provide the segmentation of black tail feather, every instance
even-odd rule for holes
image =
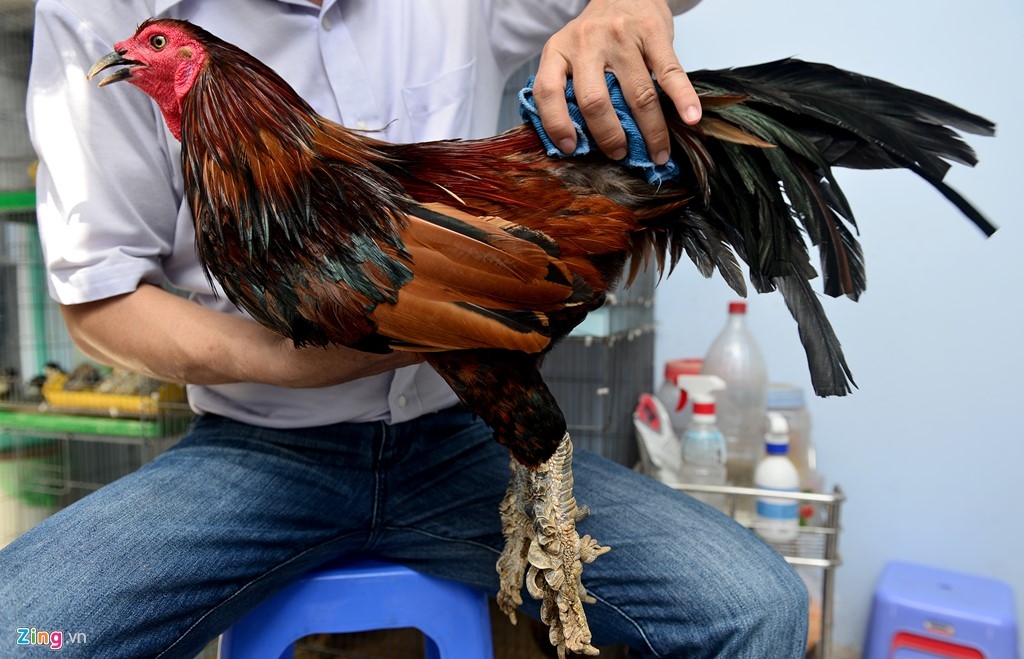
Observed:
[[[784,299],[790,312],[797,324],[800,339],[806,353],[814,391],[818,396],[842,396],[851,392],[850,385],[856,386],[838,340],[815,293],[806,279],[799,277],[781,277],[776,280],[776,284]]]
[[[952,161],[971,166],[978,163],[973,149],[961,139],[956,130],[989,137],[996,132],[993,122],[942,100],[874,78],[842,70],[829,65],[787,59],[764,64],[727,70],[692,72],[691,79],[699,89],[708,93],[745,94],[750,99],[741,106],[730,106],[721,111],[726,114],[737,107],[754,110],[810,143],[828,165],[862,169],[906,168],[912,170],[933,185],[944,177]],[[939,189],[988,235],[996,229],[959,195],[950,195]],[[756,125],[745,127],[760,137]]]
[[[692,128],[677,120],[671,124],[679,157],[689,160],[691,176],[684,183],[696,191],[698,209],[691,207],[664,244],[674,265],[684,250],[706,277],[717,267],[739,294],[744,289],[737,270],[710,245],[726,242],[748,266],[749,279],[758,293],[779,289],[798,326],[800,337],[807,353],[814,389],[820,395],[845,395],[854,383],[839,343],[809,282],[817,275],[809,260],[803,234],[819,251],[825,294],[857,299],[867,284],[853,213],[830,169],[835,166],[862,169],[903,168],[914,172],[938,190],[988,236],[997,229],[979,211],[942,180],[953,162],[974,166],[978,157],[956,131],[982,135],[994,135],[994,123],[939,99],[872,78],[825,65],[788,59],[760,65],[719,71],[695,71],[689,75],[696,88],[711,101],[704,105],[709,121]],[[767,149],[758,142],[777,145]]]

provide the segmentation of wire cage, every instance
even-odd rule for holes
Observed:
[[[0,193],[23,193],[31,188],[31,167],[35,158],[25,125],[24,106],[31,52],[32,4],[29,0],[0,0]],[[0,209],[4,209],[4,203],[0,199]],[[23,196],[13,195],[23,202]]]
[[[594,452],[629,467],[636,465],[638,457],[632,414],[640,394],[652,391],[655,331],[653,313],[654,272],[642,272],[631,287],[621,286],[603,307],[595,312],[549,353],[542,366],[542,373],[566,418],[567,428],[575,446]]]
[[[191,415],[181,387],[98,366],[76,351],[53,302],[48,298],[37,234],[30,218],[0,214],[0,547],[6,544],[45,517],[141,466],[172,443],[185,427]]]

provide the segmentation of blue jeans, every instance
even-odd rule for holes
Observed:
[[[63,656],[138,659],[145,657],[190,658],[255,605],[302,574],[337,557],[370,555],[406,564],[416,570],[471,584],[491,594],[498,590],[495,562],[503,542],[497,510],[508,479],[508,454],[470,413],[451,409],[401,424],[345,424],[297,430],[266,430],[214,416],[200,417],[182,441],[136,472],[96,492],[43,522],[0,552],[0,656],[9,657],[53,656],[45,646],[17,644],[19,628],[63,632]],[[586,607],[596,645],[625,644],[644,657],[802,658],[807,624],[807,591],[802,581],[779,556],[740,525],[707,506],[603,458],[578,449],[574,462],[576,499],[593,511],[579,527],[613,550],[584,568],[584,583],[597,602]],[[538,617],[538,607],[524,591],[525,613]]]

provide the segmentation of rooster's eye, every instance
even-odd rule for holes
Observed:
[[[156,34],[151,37],[149,41],[152,47],[157,50],[161,50],[167,45],[168,41],[166,36],[161,34]]]

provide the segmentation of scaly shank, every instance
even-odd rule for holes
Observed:
[[[497,598],[500,607],[515,623],[515,608],[522,603],[520,589],[523,579],[531,596],[541,601],[541,620],[550,627],[549,640],[557,648],[559,658],[564,659],[566,650],[581,654],[596,655],[599,651],[590,644],[592,637],[583,608],[583,602],[592,602],[581,581],[582,565],[609,551],[587,535],[579,537],[575,525],[589,513],[586,507],[578,507],[573,496],[572,443],[567,433],[553,456],[535,470],[530,470],[512,459],[510,484],[500,509],[506,545],[497,565],[501,586]]]

